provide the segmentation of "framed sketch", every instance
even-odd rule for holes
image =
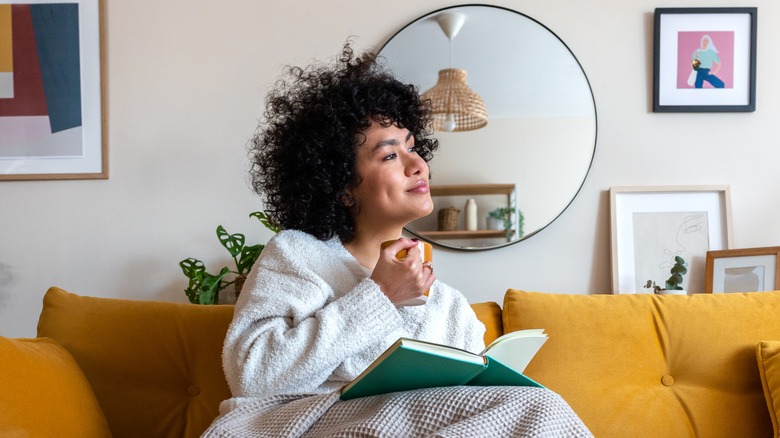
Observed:
[[[649,279],[662,285],[668,277],[676,255],[682,257],[688,265],[688,274],[683,277],[682,288],[690,293],[703,292],[706,251],[728,249],[731,245],[730,192],[728,186],[659,186],[655,187],[610,187],[611,231],[611,250],[613,293],[653,293],[643,287]]]
[[[0,0],[0,180],[87,179],[104,179],[108,177],[108,168],[105,117],[105,71],[103,61],[103,0],[15,0]]]
[[[780,290],[780,246],[712,251],[707,251],[705,292],[710,293],[741,292],[758,292]]]
[[[757,7],[741,8],[659,8],[655,9],[653,108],[654,112],[755,112],[756,44]]]

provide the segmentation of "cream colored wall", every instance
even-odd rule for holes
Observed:
[[[0,182],[0,336],[34,336],[42,295],[51,284],[90,296],[184,301],[184,281],[176,262],[190,256],[202,257],[209,265],[228,262],[212,231],[219,224],[265,241],[270,235],[246,215],[260,206],[245,182],[245,145],[261,112],[261,99],[284,64],[334,56],[347,35],[353,35],[359,49],[381,44],[408,21],[452,2],[399,0],[391,6],[356,0],[319,2],[287,1],[107,1],[108,128],[111,178],[104,181]],[[579,196],[559,219],[535,237],[510,247],[489,252],[465,253],[438,250],[435,255],[438,276],[462,290],[471,301],[500,300],[507,287],[553,292],[601,293],[610,291],[608,187],[618,185],[731,184],[735,243],[737,247],[780,245],[780,143],[776,126],[780,113],[779,57],[774,54],[774,42],[780,41],[780,4],[774,0],[690,0],[685,6],[759,6],[757,112],[744,114],[656,114],[651,111],[652,55],[652,13],[658,1],[584,0],[548,1],[533,0],[522,2],[499,1],[493,4],[514,8],[542,22],[563,39],[579,59],[593,87],[599,116],[598,145],[591,172]]]

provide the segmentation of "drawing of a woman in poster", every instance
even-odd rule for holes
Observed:
[[[694,51],[691,57],[692,66],[696,72],[696,76],[694,84],[694,88],[702,88],[705,81],[712,85],[715,88],[724,88],[724,83],[717,75],[722,66],[721,60],[718,54],[718,51],[710,35],[705,34],[701,39],[699,48]]]

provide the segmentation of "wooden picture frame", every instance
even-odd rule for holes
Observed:
[[[106,124],[105,14],[104,0],[71,0],[67,3],[44,0],[0,0],[0,29],[7,33],[0,38],[0,44],[5,44],[0,57],[0,180],[108,179],[108,158]]]
[[[682,287],[692,293],[703,292],[706,251],[728,249],[732,244],[730,189],[724,185],[708,186],[654,186],[610,187],[612,293],[653,293],[643,286],[649,279],[661,284],[670,276],[669,271],[676,255],[683,257],[687,263],[689,272],[684,277]]]
[[[780,290],[780,246],[738,249],[711,251],[707,251],[705,293],[750,292],[759,292]]]
[[[654,51],[653,112],[755,112],[756,74],[757,7],[734,8],[656,8],[654,18]]]

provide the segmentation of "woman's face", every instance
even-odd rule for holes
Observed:
[[[701,48],[706,51],[709,44],[709,39],[707,38],[703,38],[701,41]]]
[[[414,151],[414,138],[410,132],[395,125],[385,127],[374,121],[364,133],[365,141],[357,146],[356,163],[359,184],[349,191],[357,200],[359,207],[355,217],[358,232],[389,227],[403,227],[411,221],[430,214],[433,207],[428,185],[429,171],[428,164]]]

